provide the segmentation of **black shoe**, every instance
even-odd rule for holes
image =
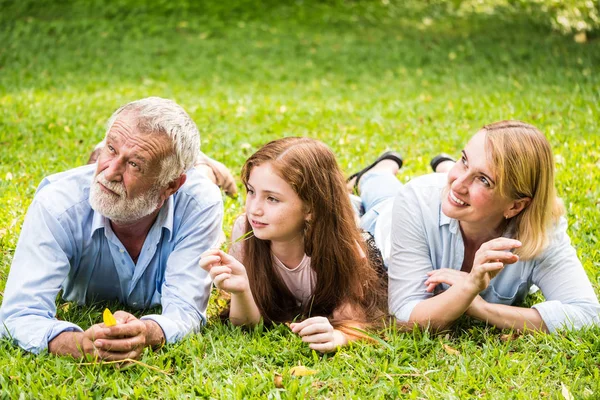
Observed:
[[[399,168],[401,168],[403,164],[403,160],[399,153],[392,151],[387,151],[380,155],[373,163],[359,171],[351,175],[347,180],[347,182],[351,181],[354,178],[356,178],[354,185],[354,190],[358,193],[358,184],[361,177],[371,169],[378,163],[383,160],[391,160],[397,163]]]
[[[438,155],[435,157],[430,161],[430,165],[433,171],[438,172],[436,170],[439,164],[443,162],[448,161],[456,162],[456,160],[450,156],[446,154],[442,153],[443,154]]]

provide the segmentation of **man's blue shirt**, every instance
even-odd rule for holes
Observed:
[[[89,202],[89,189],[96,165],[90,165],[49,176],[42,181],[25,218],[7,282],[0,314],[0,320],[9,335],[24,349],[37,353],[47,348],[49,341],[64,331],[83,331],[77,325],[56,319],[55,297],[62,288],[65,300],[86,304],[97,301],[116,300],[132,308],[141,309],[162,305],[162,315],[146,315],[141,319],[152,319],[160,325],[168,343],[175,342],[190,332],[198,330],[204,322],[211,281],[209,275],[198,266],[200,254],[211,247],[217,246],[222,228],[223,206],[220,191],[213,183],[194,169],[188,171],[186,183],[165,202],[147,236],[137,262],[133,262],[129,254],[111,229],[110,221],[92,209]]]

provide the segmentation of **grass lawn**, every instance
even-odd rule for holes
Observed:
[[[600,133],[600,40],[579,44],[552,31],[542,19],[503,11],[457,16],[441,2],[349,1],[157,1],[118,0],[107,6],[100,1],[0,1],[0,299],[23,219],[36,187],[44,176],[83,164],[91,147],[103,137],[105,122],[115,108],[129,101],[152,95],[173,98],[189,112],[201,131],[203,149],[238,172],[244,160],[264,142],[286,135],[316,136],[333,148],[343,169],[350,174],[388,148],[397,149],[407,160],[399,178],[404,181],[427,172],[429,159],[441,151],[457,155],[470,136],[483,124],[510,117],[533,123],[546,133],[555,150],[559,195],[565,200],[572,241],[595,288],[600,292]],[[285,327],[244,331],[213,320],[203,332],[154,353],[148,349],[139,364],[120,369],[112,365],[83,365],[72,359],[24,353],[6,340],[0,341],[0,397],[55,398],[273,397],[438,398],[596,398],[600,396],[600,330],[552,335],[530,334],[518,336],[463,319],[447,334],[380,332],[385,345],[359,343],[324,357],[312,352]],[[101,320],[99,308],[60,303],[59,315],[86,327]],[[226,201],[226,231],[242,208],[243,197]],[[291,378],[288,370],[298,363],[319,371],[316,375]],[[282,374],[282,389],[274,385],[275,374]]]

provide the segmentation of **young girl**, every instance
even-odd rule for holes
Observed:
[[[232,235],[233,244],[230,255],[218,250],[210,250],[201,255],[200,266],[209,272],[217,287],[231,293],[230,320],[234,325],[255,325],[262,319],[268,323],[292,322],[290,326],[312,349],[322,352],[330,352],[360,336],[352,327],[363,329],[382,320],[386,314],[386,299],[385,282],[370,264],[360,232],[356,226],[354,213],[345,186],[345,180],[330,149],[321,142],[307,138],[284,138],[266,144],[247,160],[242,170],[242,179],[247,190],[246,213],[235,222]],[[237,238],[246,238],[235,244]]]

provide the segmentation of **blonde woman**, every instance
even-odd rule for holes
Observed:
[[[399,322],[439,330],[447,327],[464,314],[501,328],[526,329],[553,332],[561,328],[576,329],[600,323],[600,308],[597,297],[566,232],[567,224],[561,202],[556,195],[554,183],[554,164],[550,145],[542,133],[531,125],[517,121],[501,121],[484,127],[474,135],[462,152],[461,158],[446,172],[418,177],[400,188],[388,215],[380,214],[371,228],[391,220],[389,272],[389,308]],[[546,300],[529,308],[517,306],[523,301],[532,285],[538,285]],[[390,186],[381,181],[383,174],[380,168],[379,186]],[[448,163],[440,162],[438,168],[446,168]]]

